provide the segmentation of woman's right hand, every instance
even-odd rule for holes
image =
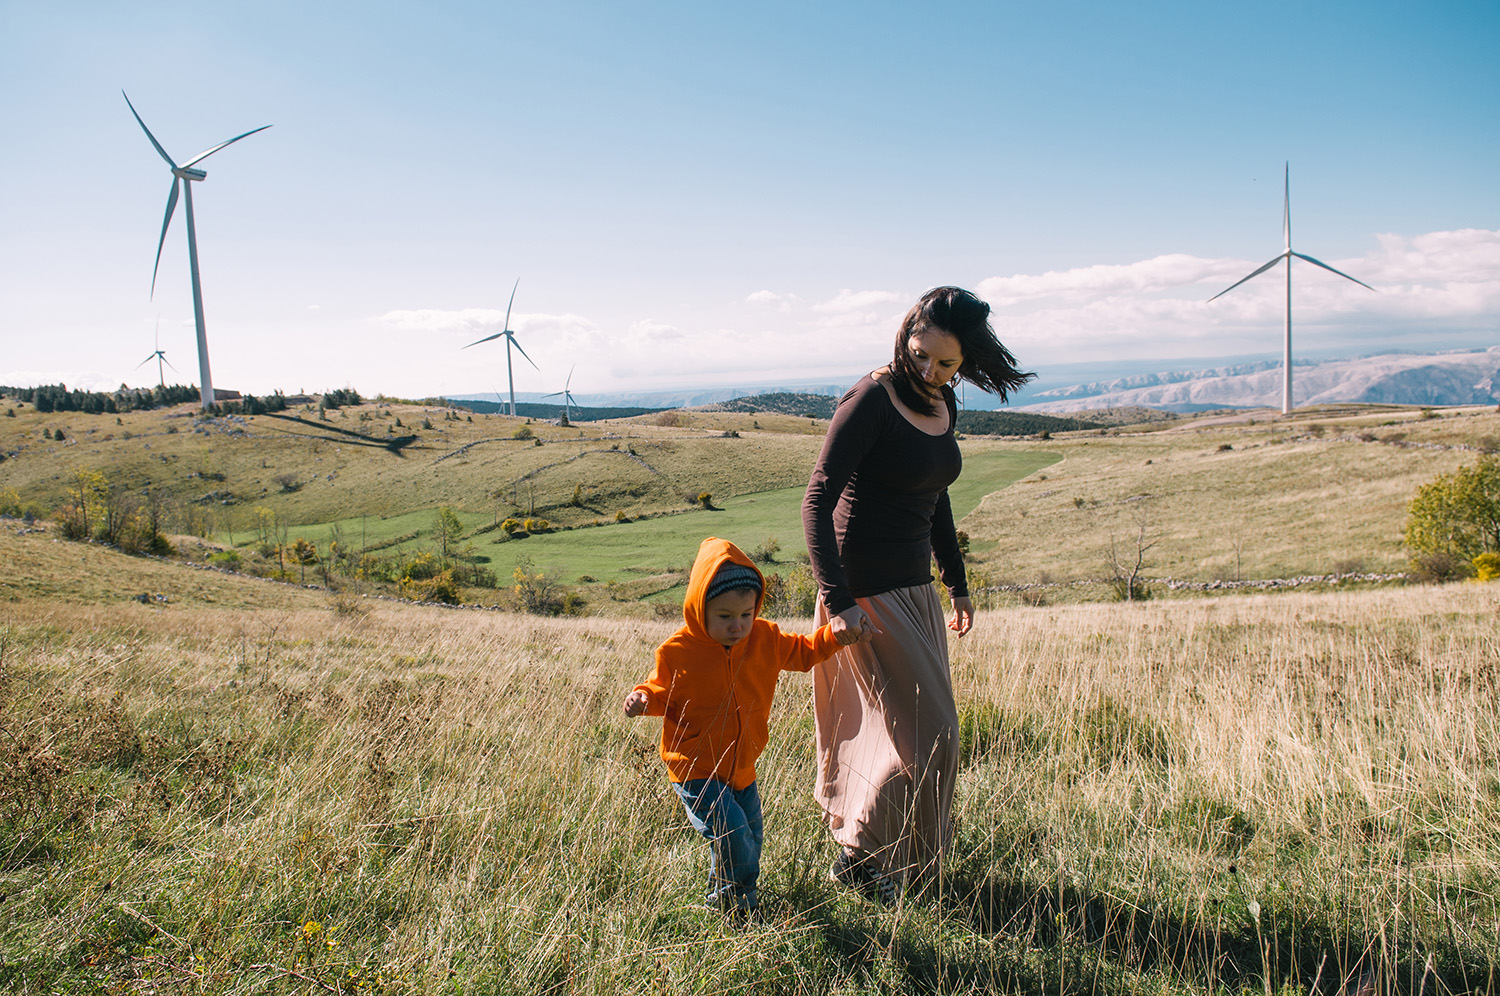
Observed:
[[[871,642],[880,631],[871,618],[860,606],[856,605],[830,617],[829,622],[830,629],[837,642],[842,646]]]

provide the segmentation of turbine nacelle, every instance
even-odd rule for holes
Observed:
[[[174,176],[184,180],[195,181],[200,181],[206,179],[206,171],[200,169],[181,167],[177,167],[171,171]]]

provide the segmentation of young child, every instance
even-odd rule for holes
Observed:
[[[625,716],[663,715],[661,751],[671,781],[693,825],[712,844],[707,906],[741,916],[755,910],[763,829],[754,763],[768,743],[768,717],[779,673],[784,670],[806,671],[831,656],[840,646],[827,624],[810,636],[782,632],[774,623],[757,618],[763,591],[763,577],[747,556],[731,542],[711,537],[703,541],[691,571],[683,611],[685,624],[657,649],[654,671],[624,699]]]

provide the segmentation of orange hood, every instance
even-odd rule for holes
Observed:
[[[756,614],[758,618],[764,595],[764,577],[752,561],[732,542],[710,536],[702,542],[690,573],[683,609],[684,622],[691,637],[710,643],[718,643],[709,636],[706,625],[706,592],[717,571],[727,562],[751,568],[760,580],[761,589],[756,598]]]

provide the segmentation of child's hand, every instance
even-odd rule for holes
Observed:
[[[623,709],[626,717],[631,718],[639,716],[646,710],[648,702],[646,694],[638,690],[633,690],[624,700]]]

